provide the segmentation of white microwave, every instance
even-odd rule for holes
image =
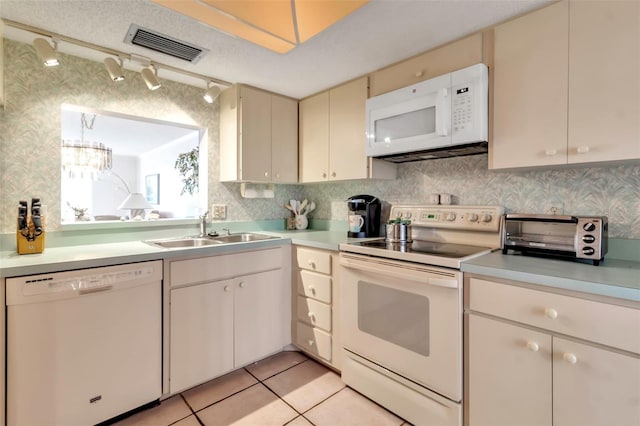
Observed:
[[[487,152],[488,128],[488,70],[485,64],[477,64],[472,66],[368,99],[366,103],[366,152],[368,156],[399,162],[475,154]]]

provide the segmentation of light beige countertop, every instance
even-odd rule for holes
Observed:
[[[578,262],[510,254],[504,255],[500,250],[465,262],[460,269],[464,272],[564,289],[583,292],[635,301],[640,301],[640,262],[621,260],[606,258],[597,266]]]

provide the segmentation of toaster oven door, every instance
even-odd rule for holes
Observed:
[[[529,251],[546,252],[552,253],[557,252],[576,253],[576,223],[572,221],[567,222],[559,221],[511,220],[505,220],[505,233],[504,248]]]

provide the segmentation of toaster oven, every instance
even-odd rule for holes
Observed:
[[[553,257],[590,260],[597,266],[607,253],[608,227],[608,220],[606,216],[577,216],[555,215],[519,214],[506,214],[505,219],[505,228],[503,246],[503,253],[507,254],[510,250],[530,254],[534,254]]]

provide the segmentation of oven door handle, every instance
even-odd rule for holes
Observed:
[[[350,258],[346,256],[341,256],[340,263],[344,267],[372,273],[379,275],[390,276],[395,278],[448,288],[459,288],[459,281],[453,276],[449,278],[436,276],[425,276],[425,274],[433,274],[432,270],[415,266],[399,267],[398,265],[379,260],[375,263],[369,261]]]

